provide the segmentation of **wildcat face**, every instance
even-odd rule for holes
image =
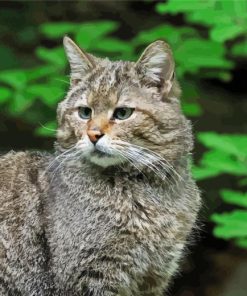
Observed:
[[[59,104],[57,117],[59,126],[57,134],[58,148],[72,154],[76,157],[84,158],[92,163],[105,167],[120,164],[127,161],[147,165],[151,165],[156,159],[157,155],[169,162],[176,160],[177,158],[191,150],[191,138],[190,125],[181,113],[178,100],[179,90],[177,83],[173,78],[174,64],[169,47],[162,41],[157,41],[151,44],[144,52],[137,63],[120,61],[112,62],[107,59],[100,59],[86,53],[78,48],[70,38],[64,37],[64,44],[71,68],[71,87],[65,100]]]

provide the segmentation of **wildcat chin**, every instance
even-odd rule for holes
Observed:
[[[106,135],[102,135],[97,139],[93,139],[87,135],[82,140],[78,142],[78,149],[81,149],[83,159],[95,165],[100,166],[104,168],[111,166],[119,165],[120,164],[126,161],[126,159],[114,149],[111,148],[111,139]]]

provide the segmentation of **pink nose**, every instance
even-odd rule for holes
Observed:
[[[92,143],[95,144],[96,144],[97,141],[104,135],[99,129],[95,128],[93,129],[91,129],[87,131],[88,136]]]

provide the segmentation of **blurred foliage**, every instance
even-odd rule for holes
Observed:
[[[247,177],[247,135],[223,135],[212,132],[204,132],[198,134],[198,140],[207,147],[212,149],[204,153],[202,158],[198,166],[194,168],[194,175],[198,181],[210,177],[215,177],[221,174],[225,173],[234,175],[240,177]]]
[[[86,50],[100,56],[107,56],[113,59],[136,60],[141,49],[157,39],[165,39],[174,50],[174,54],[177,65],[177,75],[182,84],[184,90],[182,103],[184,112],[190,116],[201,116],[202,110],[197,100],[200,93],[196,86],[200,79],[213,77],[225,81],[231,79],[230,71],[235,65],[234,56],[246,54],[246,41],[240,38],[237,42],[234,38],[243,36],[246,29],[246,3],[239,1],[199,1],[189,1],[171,0],[165,3],[159,3],[155,6],[158,14],[168,13],[172,15],[183,13],[185,24],[180,27],[165,23],[147,30],[140,32],[130,40],[121,40],[113,36],[120,24],[111,20],[77,23],[66,22],[46,23],[39,26],[35,32],[29,28],[19,36],[22,42],[28,42],[28,35],[32,39],[35,34],[60,46],[45,47],[39,46],[34,50],[38,61],[35,67],[28,69],[13,68],[0,71],[0,81],[2,85],[0,91],[0,105],[11,117],[21,117],[31,124],[38,125],[42,123],[44,127],[38,126],[35,131],[39,136],[54,136],[54,111],[58,102],[63,99],[68,88],[68,77],[64,78],[67,68],[67,63],[61,43],[63,36],[67,34],[71,37]],[[225,41],[234,40],[231,46],[225,46]],[[9,60],[14,55],[9,51]],[[196,25],[204,26],[203,30]],[[0,51],[8,49],[1,47]]]
[[[212,132],[205,132],[203,133],[199,133],[198,137],[200,142],[204,144],[210,150],[205,153],[204,154],[198,167],[194,167],[193,173],[197,180],[203,180],[203,179],[217,176],[221,174],[230,174],[238,178],[238,186],[247,186],[247,135],[223,135]],[[214,236],[225,239],[234,239],[238,246],[247,248],[247,192],[243,192],[226,189],[222,189],[220,193],[222,200],[227,204],[231,204],[240,207],[240,209],[235,209],[230,212],[220,213],[214,213],[211,218],[216,224],[214,231]]]
[[[162,14],[167,13],[175,14],[180,13],[184,13],[187,21],[191,23],[199,24],[207,26],[209,29],[209,35],[211,40],[217,42],[222,43],[240,36],[244,36],[246,34],[247,10],[247,2],[239,0],[232,1],[226,0],[211,0],[203,1],[188,0],[184,1],[178,0],[170,0],[166,3],[161,3],[157,5],[157,11]]]
[[[1,61],[0,70],[0,109],[9,117],[22,120],[35,127],[35,134],[44,137],[53,137],[56,128],[55,111],[57,103],[64,98],[69,87],[68,66],[62,46],[62,37],[67,34],[86,50],[98,56],[135,61],[146,46],[157,39],[164,39],[171,45],[177,65],[177,75],[183,89],[182,106],[187,116],[200,116],[203,111],[198,101],[201,94],[200,85],[201,80],[211,78],[217,79],[226,83],[232,79],[231,74],[240,59],[247,56],[247,43],[246,39],[247,23],[247,2],[235,0],[169,0],[165,2],[155,3],[155,9],[158,17],[164,17],[164,23],[139,31],[130,39],[121,39],[117,38],[121,24],[111,20],[103,20],[79,23],[67,22],[45,22],[38,26],[31,26],[24,23],[18,23],[21,29],[16,34],[19,46],[23,51],[25,70],[15,50],[3,42],[0,46]],[[247,185],[247,136],[239,135],[220,135],[213,132],[199,133],[198,138],[201,143],[210,149],[203,156],[198,166],[194,167],[194,176],[199,180],[216,177],[222,174],[230,174],[239,178],[239,186]],[[211,218],[217,225],[214,232],[216,236],[227,239],[234,238],[238,245],[247,247],[247,218],[246,193],[223,189],[220,194],[224,203],[242,207],[229,213],[215,214]],[[0,24],[0,34],[6,34],[7,27]],[[32,55],[25,53],[25,48],[35,48]],[[0,11],[3,25],[7,16]]]

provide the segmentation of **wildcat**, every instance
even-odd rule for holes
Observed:
[[[195,223],[200,204],[199,191],[190,174],[189,156],[193,145],[190,122],[181,113],[179,100],[180,92],[178,84],[174,76],[174,63],[171,50],[165,42],[157,41],[148,46],[137,62],[114,61],[98,58],[81,50],[70,38],[64,37],[64,45],[71,69],[71,86],[66,98],[58,106],[57,112],[58,128],[54,154],[34,152],[10,152],[0,158],[0,295],[23,296],[40,295],[130,296],[160,296],[164,294],[173,276],[176,272],[187,241],[191,238],[191,231]]]

